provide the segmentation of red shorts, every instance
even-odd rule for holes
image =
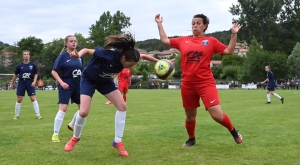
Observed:
[[[128,84],[120,83],[118,86],[119,91],[122,93],[128,93],[128,87],[129,85]]]
[[[200,107],[200,97],[206,109],[213,106],[221,104],[220,103],[219,97],[218,95],[218,91],[215,84],[211,83],[207,83],[191,82],[182,82],[181,89],[181,94],[182,98],[183,106],[185,109],[193,109],[199,107]]]

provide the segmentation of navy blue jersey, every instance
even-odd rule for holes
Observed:
[[[120,51],[118,50],[106,50],[101,48],[103,47],[97,47],[94,52],[93,57],[89,63],[85,68],[83,71],[83,75],[82,77],[87,79],[91,81],[91,82],[95,82],[112,81],[112,77],[121,71],[122,71],[124,67],[120,61],[121,59]]]
[[[58,73],[61,78],[70,78],[79,77],[81,76],[83,60],[81,58],[77,59],[71,58],[69,53],[67,52],[65,52],[58,56],[54,64],[53,69],[54,70]]]
[[[268,85],[271,86],[275,85],[275,82],[273,73],[270,71],[268,72],[267,73],[268,81]]]
[[[20,63],[16,66],[15,73],[15,74],[20,76],[18,77],[21,79],[34,79],[34,75],[37,74],[37,69],[35,63],[31,62],[30,62],[27,64],[26,64],[22,62]]]

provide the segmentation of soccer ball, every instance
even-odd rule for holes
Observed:
[[[155,73],[159,79],[165,80],[169,80],[173,76],[175,72],[175,68],[172,62],[171,62],[167,60],[160,60],[155,64],[154,69]]]

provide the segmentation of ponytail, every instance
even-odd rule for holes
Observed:
[[[111,35],[107,37],[106,36],[106,41],[103,47],[105,49],[109,49],[113,48],[117,49],[121,51],[121,55],[124,55],[126,60],[127,61],[131,61],[138,62],[140,58],[140,54],[135,48],[134,50],[135,43],[136,43],[134,38],[130,32],[129,32],[118,35]]]

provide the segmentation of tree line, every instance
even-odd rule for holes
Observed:
[[[276,77],[277,78],[300,77],[300,68],[299,64],[300,60],[300,50],[299,46],[300,36],[300,15],[299,0],[263,0],[259,1],[247,0],[238,0],[237,4],[233,4],[228,11],[235,17],[232,22],[239,22],[243,26],[238,35],[238,42],[244,42],[248,43],[250,50],[246,57],[241,57],[236,55],[230,56],[224,56],[214,55],[213,60],[222,60],[222,66],[212,68],[213,73],[216,78],[231,79],[246,81],[258,81],[266,77],[264,70],[264,65],[270,65]],[[1,53],[0,73],[12,73],[16,64],[20,62],[22,57],[21,52],[28,49],[31,53],[31,60],[36,63],[39,69],[39,74],[42,79],[52,77],[50,73],[55,60],[63,48],[64,38],[53,39],[52,43],[43,44],[42,40],[33,36],[30,36],[22,39],[14,45],[10,46],[0,46],[0,50],[4,50],[15,53],[11,58],[12,62],[5,67],[3,63],[3,54]],[[89,27],[89,37],[85,38],[81,33],[75,33],[78,44],[77,50],[84,48],[95,48],[104,44],[105,38],[109,35],[122,33],[125,29],[131,26],[130,18],[118,10],[114,15],[107,11],[102,14],[96,22]],[[159,39],[150,39],[143,41],[137,41],[136,47],[147,51],[156,50],[160,51],[169,49],[170,47],[162,45]],[[153,63],[140,63],[131,69],[134,74],[148,75],[153,73]],[[228,44],[230,37],[230,29],[222,31],[208,34],[215,37],[225,44]],[[180,77],[181,73],[178,60],[177,59],[175,64],[176,70],[175,77]],[[91,57],[84,57],[84,66],[87,64]],[[180,59],[180,56],[175,58]]]

